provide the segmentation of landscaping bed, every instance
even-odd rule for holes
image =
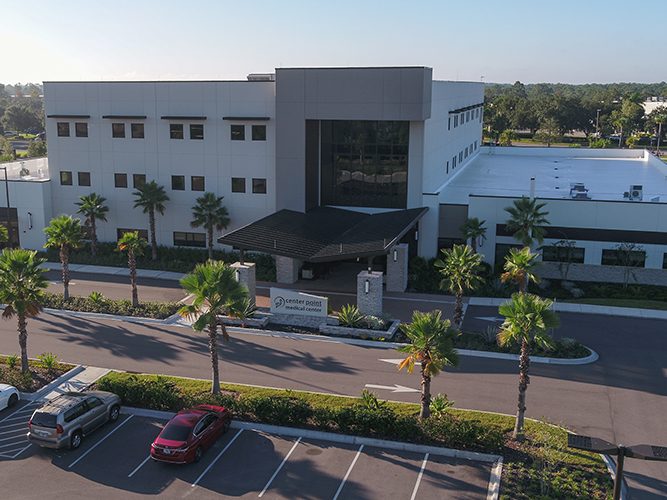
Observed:
[[[520,345],[516,345],[500,346],[495,337],[495,333],[491,335],[472,333],[463,333],[455,339],[454,346],[459,349],[464,349],[496,352],[501,353],[516,354],[520,354]],[[537,356],[567,359],[574,359],[588,357],[592,352],[586,347],[574,339],[553,339],[554,344],[553,349],[549,350],[544,349],[538,346],[531,346],[531,356]]]
[[[358,398],[230,384],[222,384],[222,395],[210,395],[210,381],[113,372],[97,381],[97,388],[114,392],[120,396],[126,406],[175,411],[188,406],[204,403],[219,404],[230,408],[237,419],[271,424],[310,428],[326,431],[434,445],[488,453],[501,454],[505,457],[501,486],[501,497],[509,499],[573,498],[606,499],[611,493],[611,480],[599,455],[566,449],[566,433],[563,429],[536,421],[527,421],[526,428],[528,440],[519,446],[510,437],[515,419],[510,416],[466,410],[450,409],[423,422],[417,418],[419,407],[415,404],[379,401],[368,393]]]
[[[14,386],[21,392],[35,392],[59,377],[66,372],[75,367],[72,365],[58,362],[53,355],[41,355],[42,360],[36,359],[29,359],[29,373],[25,374],[21,374],[20,358],[12,356],[0,356],[0,382]]]
[[[164,319],[176,313],[182,304],[175,302],[141,302],[137,307],[133,307],[130,300],[115,300],[102,297],[90,298],[92,297],[85,297],[71,296],[69,300],[65,301],[62,294],[47,293],[44,294],[43,307],[47,308],[67,310],[82,312],[100,313],[124,316],[141,317],[160,319]]]

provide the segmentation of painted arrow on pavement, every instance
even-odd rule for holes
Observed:
[[[474,319],[477,319],[485,321],[494,322],[500,322],[504,321],[505,318],[501,317],[493,317],[489,316],[487,317],[474,317]]]
[[[417,393],[421,391],[420,390],[395,384],[393,386],[389,386],[372,384],[366,384],[365,387],[375,389],[388,390],[394,393],[408,393],[413,392]]]

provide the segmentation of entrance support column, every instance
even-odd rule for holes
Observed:
[[[383,305],[383,272],[375,272],[361,271],[357,277],[357,306],[360,312],[365,315],[369,315],[378,316],[382,315]]]
[[[286,284],[294,284],[299,278],[299,273],[302,263],[300,260],[283,256],[275,255],[276,269],[276,279],[277,283]]]
[[[235,270],[236,280],[247,289],[249,298],[254,306],[256,302],[256,267],[255,263],[245,263],[235,262],[229,266]]]
[[[408,244],[402,243],[391,248],[387,258],[387,273],[386,288],[388,292],[405,292],[408,282]]]

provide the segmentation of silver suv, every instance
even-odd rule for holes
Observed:
[[[67,392],[46,403],[34,412],[29,422],[29,431],[27,435],[29,441],[43,447],[56,448],[68,447],[73,450],[81,446],[82,438],[109,421],[113,422],[118,419],[120,411],[120,398],[113,393],[101,391],[85,391],[83,392]]]

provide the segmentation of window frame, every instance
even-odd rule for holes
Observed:
[[[267,141],[267,126],[263,124],[252,124],[251,127],[251,141]],[[262,131],[261,135],[258,131]],[[258,137],[255,136],[258,135]]]
[[[125,123],[121,123],[117,122],[111,124],[112,128],[112,138],[125,138],[126,136]]]
[[[177,140],[184,140],[184,123],[169,123],[169,134],[170,139]]]
[[[88,171],[78,171],[77,174],[77,178],[78,184],[79,186],[90,187],[91,185],[91,173]],[[82,183],[82,176],[87,176],[87,183]]]
[[[266,178],[252,178],[252,194],[267,194],[268,184]],[[259,190],[258,187],[262,185],[263,183],[263,190]]]
[[[189,128],[190,140],[204,140],[204,124],[196,123],[191,123],[193,124],[189,124]],[[193,129],[197,128],[201,127],[201,136],[198,135],[200,134],[193,135]]]
[[[86,122],[75,122],[75,137],[83,138],[87,138],[88,136],[88,123]],[[80,128],[82,129],[80,133]]]
[[[128,188],[128,184],[127,173],[114,173],[114,187],[117,188]],[[122,181],[119,186],[119,180],[122,179],[124,180]]]
[[[174,191],[185,191],[185,175],[172,175],[171,178],[171,189]],[[180,189],[179,187],[175,187],[175,182],[173,182],[177,179],[178,179],[182,182]]]
[[[245,141],[245,125],[237,124],[231,124],[230,127],[230,140],[235,141]]]
[[[246,178],[244,177],[232,177],[231,180],[231,192],[234,193],[246,193]],[[242,182],[242,189],[235,189],[235,181],[238,182]]]
[[[142,186],[146,184],[146,174],[142,174],[136,173],[132,175],[133,185],[133,189],[137,189]]]
[[[57,136],[60,137],[71,137],[70,124],[69,122],[57,122]]]
[[[131,138],[134,139],[144,139],[145,137],[145,124],[143,123],[132,123],[130,124],[130,128]],[[140,130],[140,134],[139,136],[139,132]]]
[[[207,248],[206,236],[206,232],[201,232],[173,231],[172,238],[173,236],[173,246],[179,246],[197,248]]]
[[[204,192],[205,190],[205,176],[191,176],[191,186],[190,190],[196,192]],[[195,183],[197,178],[197,180],[201,179],[202,184],[202,188],[200,189],[195,189]]]
[[[60,185],[63,186],[72,186],[73,184],[73,172],[71,171],[60,171],[59,173]],[[66,181],[67,177],[69,178],[69,182]]]

